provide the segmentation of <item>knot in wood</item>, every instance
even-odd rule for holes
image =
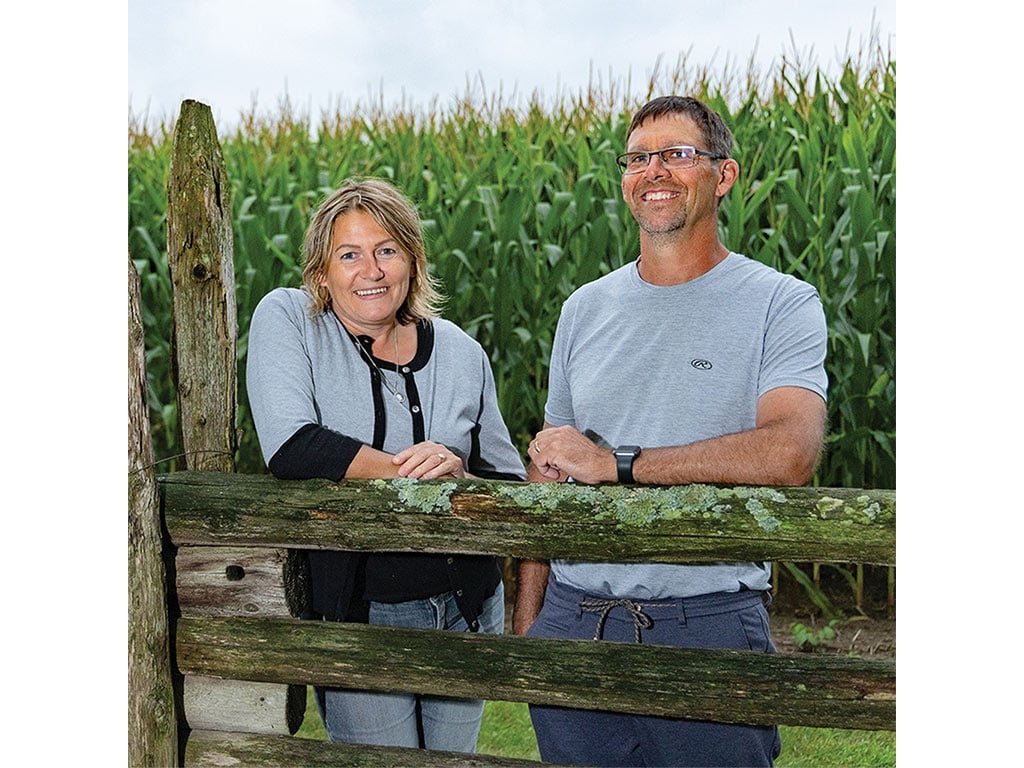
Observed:
[[[245,571],[244,567],[237,565],[230,565],[225,568],[225,575],[228,581],[241,581],[245,576]]]

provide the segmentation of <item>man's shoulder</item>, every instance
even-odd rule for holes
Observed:
[[[745,255],[734,252],[730,254],[728,264],[729,268],[726,273],[731,279],[753,281],[775,289],[804,290],[817,291],[812,285],[804,280],[793,275],[783,272],[775,267]]]
[[[611,293],[616,293],[629,283],[630,270],[635,270],[636,262],[632,261],[618,268],[576,288],[570,295],[567,301],[578,301]]]

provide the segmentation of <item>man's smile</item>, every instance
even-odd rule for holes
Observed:
[[[644,193],[641,197],[642,200],[650,202],[651,201],[658,201],[672,199],[679,196],[679,193],[665,190],[653,190]]]

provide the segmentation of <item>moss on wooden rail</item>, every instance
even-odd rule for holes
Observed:
[[[620,562],[706,562],[720,560],[795,560],[895,564],[895,491],[827,488],[783,488],[692,485],[670,487],[520,483],[476,480],[448,481],[375,480],[332,482],[323,480],[279,481],[270,476],[209,472],[180,472],[160,478],[166,524],[175,544],[251,545],[350,550],[457,552],[543,558],[567,557]]]
[[[357,766],[361,768],[430,767],[472,768],[490,766],[540,766],[538,762],[477,754],[468,754],[404,748],[331,743],[322,741],[297,738],[211,731],[193,731],[189,735],[185,753],[185,764],[197,768],[222,768],[226,766],[330,766],[334,768],[345,766]]]
[[[219,618],[182,618],[177,627],[177,661],[183,673],[257,681],[419,692],[733,722],[768,723],[870,730],[895,730],[895,662],[812,654],[765,654],[746,651],[689,649],[607,642],[552,640],[281,619]]]

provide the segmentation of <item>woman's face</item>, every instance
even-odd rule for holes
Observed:
[[[320,283],[330,293],[333,312],[353,333],[375,336],[381,331],[389,329],[396,323],[396,314],[408,296],[411,273],[411,256],[402,250],[395,239],[368,213],[355,209],[337,217],[333,224],[330,256]]]

